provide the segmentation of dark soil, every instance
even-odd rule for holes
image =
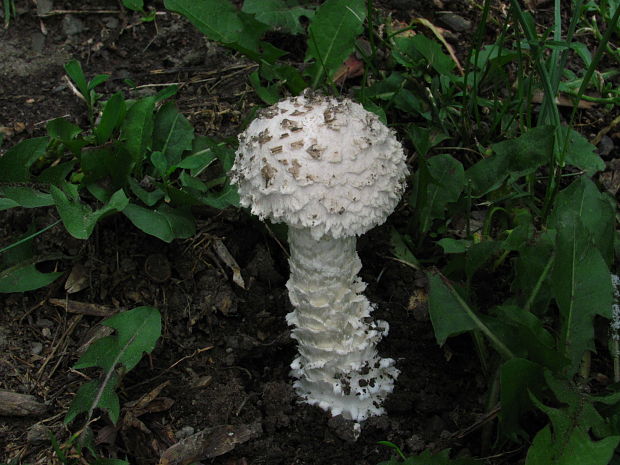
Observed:
[[[227,425],[234,431],[251,428],[250,439],[204,463],[233,464],[373,465],[392,456],[391,450],[376,443],[384,439],[400,445],[406,454],[449,447],[456,456],[481,455],[486,385],[468,337],[455,339],[441,349],[436,343],[424,304],[424,276],[389,258],[388,227],[379,228],[360,239],[358,247],[369,299],[377,305],[375,317],[390,322],[390,333],[379,348],[383,356],[395,358],[401,371],[394,393],[386,403],[387,415],[367,420],[357,441],[353,441],[352,425],[317,408],[297,404],[288,371],[296,350],[283,317],[291,310],[285,286],[288,273],[287,257],[280,243],[258,222],[241,211],[198,211],[199,232],[193,239],[166,244],[143,234],[118,215],[102,222],[88,242],[73,239],[58,225],[36,240],[39,253],[59,253],[69,258],[52,263],[61,271],[74,272],[83,278],[84,289],[68,295],[61,279],[43,291],[0,296],[0,389],[34,395],[47,406],[46,414],[35,417],[0,417],[0,462],[57,464],[46,433],[50,432],[63,442],[71,434],[62,421],[76,390],[96,371],[81,373],[72,369],[85,343],[102,330],[100,317],[68,312],[61,303],[67,300],[92,304],[93,308],[120,310],[148,304],[161,310],[164,331],[156,349],[125,377],[119,392],[123,409],[121,422],[113,428],[104,416],[92,425],[101,454],[125,459],[136,465],[157,463],[162,451],[193,432]],[[221,137],[235,134],[255,99],[245,79],[254,66],[209,41],[183,20],[166,12],[147,24],[112,0],[92,0],[86,3],[56,0],[51,16],[40,18],[31,2],[17,1],[18,16],[8,29],[0,30],[0,124],[5,134],[4,150],[24,138],[43,134],[46,121],[63,115],[85,126],[86,110],[64,80],[63,64],[78,57],[88,76],[106,72],[114,77],[103,86],[106,96],[120,89],[129,92],[122,79],[129,78],[138,86],[133,95],[152,92],[169,83],[179,83],[178,105],[200,134]],[[12,243],[32,223],[39,229],[57,220],[55,210],[11,210],[0,213],[0,247]],[[433,16],[432,2],[383,2],[401,15]],[[234,284],[231,272],[213,249],[220,240],[238,263],[246,286]],[[164,383],[162,390],[138,417],[129,405]],[[511,463],[510,454],[488,463]]]

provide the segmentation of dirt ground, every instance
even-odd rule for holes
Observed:
[[[70,435],[62,420],[75,393],[86,377],[72,368],[84,344],[100,329],[101,317],[66,311],[67,300],[85,303],[103,312],[149,305],[162,311],[164,333],[154,352],[124,378],[120,394],[123,411],[121,423],[115,428],[103,417],[92,426],[101,452],[109,457],[128,458],[133,465],[155,464],[164,449],[195,432],[225,425],[232,431],[249,431],[248,440],[204,463],[223,464],[375,465],[393,454],[377,441],[388,440],[398,444],[406,454],[450,447],[456,456],[482,455],[480,440],[485,418],[485,384],[468,337],[456,338],[439,349],[424,306],[415,305],[415,296],[425,285],[423,277],[390,258],[386,225],[362,237],[358,246],[369,299],[378,305],[375,317],[390,322],[390,333],[379,348],[383,356],[395,358],[401,373],[394,392],[386,403],[387,415],[366,421],[359,439],[354,442],[350,424],[319,409],[296,403],[288,372],[296,349],[283,318],[291,309],[285,286],[289,268],[283,247],[265,227],[242,211],[205,209],[197,212],[199,231],[194,239],[167,244],[141,233],[119,215],[101,222],[90,241],[75,240],[57,226],[36,240],[39,251],[61,253],[67,258],[53,264],[68,273],[74,269],[83,279],[85,288],[68,296],[63,279],[36,293],[0,295],[0,388],[33,395],[48,407],[44,414],[33,417],[0,417],[0,463],[53,463],[48,431],[63,441]],[[3,150],[26,137],[43,134],[46,121],[63,115],[84,126],[87,112],[65,82],[63,64],[78,57],[88,77],[102,72],[113,75],[103,88],[107,96],[128,86],[122,82],[128,77],[138,85],[133,95],[149,94],[172,82],[181,85],[178,106],[201,134],[219,137],[235,135],[250,106],[257,102],[245,79],[254,67],[207,40],[183,20],[168,13],[159,13],[155,22],[146,23],[111,0],[92,0],[88,2],[38,0],[40,18],[33,2],[17,1],[18,16],[8,29],[0,29],[0,126],[7,128]],[[36,211],[12,210],[0,213],[0,247],[12,243],[33,222],[39,230],[57,219],[56,211],[50,209]],[[213,247],[222,242],[240,266],[245,286],[239,287]],[[429,2],[400,1],[384,2],[387,7],[435,19]],[[130,404],[163,384],[162,390],[136,420]],[[513,463],[516,451],[491,459],[488,463]]]

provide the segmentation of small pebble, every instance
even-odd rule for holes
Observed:
[[[472,26],[472,22],[465,18],[461,16],[451,12],[444,12],[439,14],[439,20],[446,26],[452,30],[456,32],[464,32],[470,30]]]
[[[175,433],[175,438],[179,440],[185,439],[186,438],[194,434],[195,430],[193,427],[189,426],[185,426],[179,430]]]
[[[31,349],[31,353],[34,355],[39,355],[42,351],[43,347],[42,343],[38,342],[33,342],[32,345]]]
[[[48,339],[51,339],[51,330],[48,328],[43,328],[42,331],[43,338],[44,337]]]
[[[50,439],[51,430],[47,426],[37,423],[29,427],[27,434],[27,442],[34,445],[39,445],[49,443]]]
[[[68,15],[64,16],[62,23],[62,28],[64,33],[68,36],[76,35],[84,31],[86,28],[83,22],[79,19],[72,15]]]
[[[614,148],[614,143],[612,139],[608,136],[604,135],[599,143],[598,148],[599,155],[600,155],[604,157],[610,154]]]

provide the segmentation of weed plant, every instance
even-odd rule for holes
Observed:
[[[165,0],[165,7],[184,16],[206,36],[259,65],[248,80],[265,105],[309,87],[336,94],[346,91],[396,129],[412,150],[414,170],[405,204],[412,212],[403,226],[390,231],[394,254],[402,262],[427,274],[429,312],[438,345],[458,335],[470,334],[488,384],[488,410],[499,410],[496,428],[484,433],[480,454],[489,454],[517,444],[526,449],[525,465],[600,465],[620,463],[620,391],[617,383],[594,383],[590,361],[595,355],[606,368],[619,367],[617,340],[611,353],[595,339],[595,322],[610,320],[615,297],[612,279],[618,247],[615,200],[597,186],[596,175],[606,167],[593,145],[574,128],[583,102],[595,103],[610,115],[617,111],[620,96],[614,82],[617,69],[601,69],[602,58],[617,63],[618,18],[620,11],[617,1],[571,1],[569,24],[562,25],[563,2],[554,0],[552,25],[543,31],[517,0],[511,0],[505,17],[498,16],[490,0],[483,1],[471,49],[462,65],[438,28],[421,17],[403,25],[375,9],[372,0],[328,0],[320,4],[291,0],[245,0],[240,10],[227,0]],[[234,144],[197,136],[171,100],[176,90],[169,88],[154,96],[129,101],[119,92],[103,102],[95,90],[106,79],[100,75],[88,82],[77,62],[70,62],[66,70],[87,105],[91,126],[86,131],[63,119],[50,121],[46,137],[24,140],[0,158],[0,208],[55,206],[68,233],[86,240],[100,219],[112,213],[124,214],[136,227],[165,241],[192,236],[194,228],[191,206],[205,204],[220,208],[236,204],[236,196],[225,175],[232,162]],[[58,277],[40,275],[25,249],[26,238],[4,254],[5,271],[0,276],[0,291],[9,292],[17,274],[34,289]],[[395,444],[385,443],[399,454],[386,464],[456,464],[485,463],[474,459],[450,459],[450,450],[407,457]],[[266,38],[269,31],[298,36],[307,46],[302,66]],[[335,80],[348,57],[361,62],[362,75],[348,82]],[[114,416],[116,404],[80,405],[78,397],[68,416],[102,407]],[[199,173],[218,160],[223,175],[206,183]],[[499,32],[493,44],[485,42],[487,24],[496,24]],[[143,12],[143,2],[123,1],[127,7]],[[569,99],[567,113],[559,110],[559,98]],[[620,373],[609,372],[608,377],[620,380]],[[594,51],[583,40],[595,40]],[[117,365],[106,363],[107,374]]]

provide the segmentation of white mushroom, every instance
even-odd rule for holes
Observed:
[[[356,237],[385,221],[400,199],[408,172],[403,151],[393,132],[380,122],[377,116],[350,100],[307,93],[302,96],[283,100],[262,112],[239,137],[240,143],[232,173],[232,180],[238,187],[241,203],[262,219],[285,223],[289,226],[290,264],[291,275],[287,285],[294,311],[287,315],[287,323],[293,327],[292,337],[298,341],[299,356],[291,364],[295,390],[303,401],[359,422],[370,416],[384,414],[381,403],[393,389],[394,381],[399,373],[392,359],[379,358],[376,347],[378,342],[389,331],[385,321],[372,322],[370,315],[375,308],[362,294],[366,286],[357,275],[362,265],[356,251]]]

